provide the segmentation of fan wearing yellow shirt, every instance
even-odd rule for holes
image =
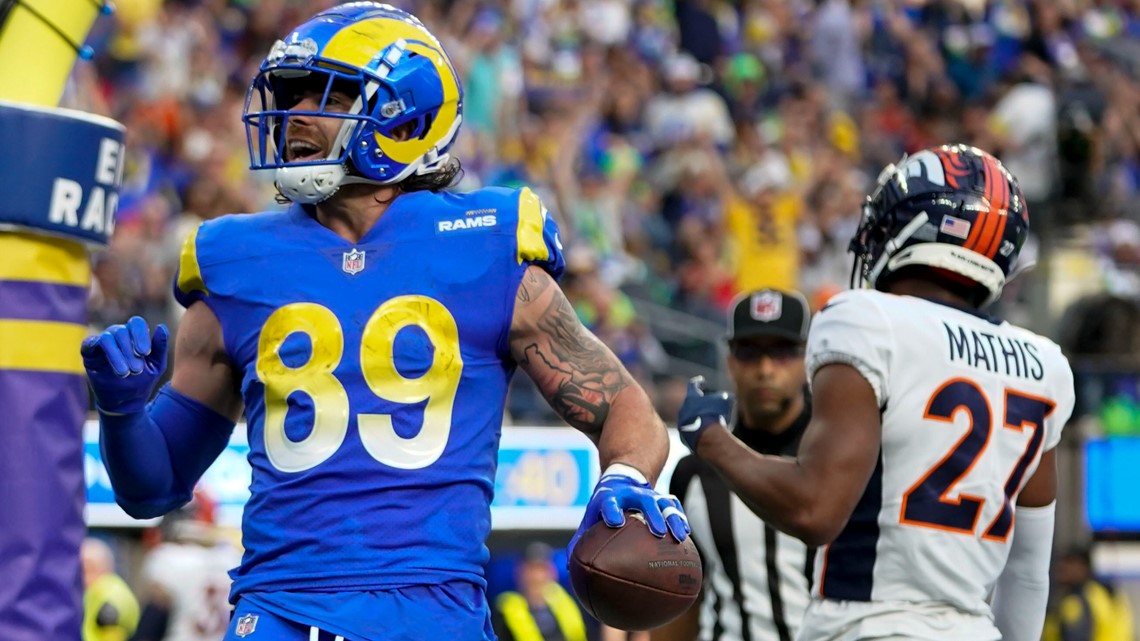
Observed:
[[[750,291],[770,288],[788,290],[796,289],[799,269],[799,247],[797,237],[797,227],[801,211],[800,198],[788,190],[791,182],[791,172],[782,160],[766,159],[749,169],[740,180],[738,193],[730,193],[725,206],[725,223],[734,265],[735,287],[737,291]]]

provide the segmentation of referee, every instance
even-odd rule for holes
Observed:
[[[652,641],[791,641],[795,636],[809,601],[814,549],[762,522],[723,482],[712,468],[690,454],[679,462],[671,478],[670,491],[681,499],[704,563],[705,581],[702,600],[676,622],[652,632]],[[768,289],[743,295],[734,302],[729,319],[727,369],[737,396],[737,414],[732,432],[752,449],[765,454],[794,456],[809,419],[804,353],[810,319],[809,305],[801,294]],[[682,415],[677,424],[691,422]]]

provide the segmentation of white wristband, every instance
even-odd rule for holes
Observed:
[[[637,469],[629,465],[621,463],[614,463],[607,467],[605,471],[602,473],[601,478],[613,475],[619,475],[629,477],[642,484],[648,484],[647,478]]]

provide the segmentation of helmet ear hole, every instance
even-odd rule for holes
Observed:
[[[415,136],[417,125],[416,121],[412,120],[393,128],[390,137],[394,140],[401,142],[409,140]]]

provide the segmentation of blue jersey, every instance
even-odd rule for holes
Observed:
[[[234,574],[233,599],[244,592],[374,590],[461,580],[482,584],[493,487],[505,397],[514,366],[507,343],[517,289],[528,264],[538,264],[557,278],[564,266],[555,223],[532,191],[490,188],[466,194],[411,193],[398,197],[359,243],[351,243],[320,224],[306,208],[295,204],[288,211],[228,216],[204,223],[185,243],[174,293],[183,306],[204,301],[220,321],[227,353],[241,377],[252,469],[251,495],[243,518],[244,559]]]

